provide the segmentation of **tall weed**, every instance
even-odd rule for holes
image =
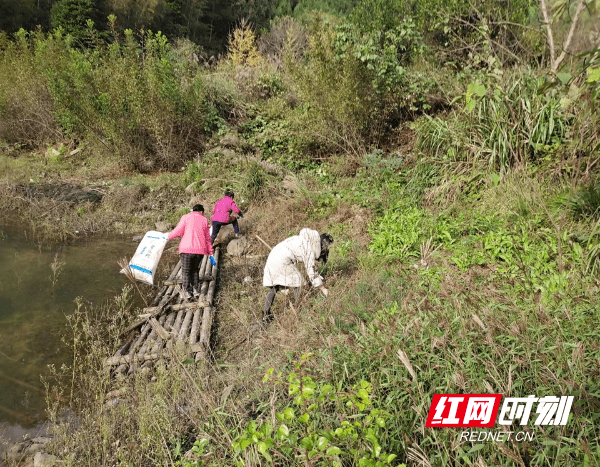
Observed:
[[[515,166],[523,166],[528,163],[537,162],[546,157],[554,157],[561,144],[565,142],[570,119],[568,113],[564,111],[557,96],[553,94],[538,94],[539,82],[527,72],[509,76],[492,78],[484,84],[475,81],[469,85],[466,93],[465,108],[455,111],[448,120],[437,117],[424,117],[418,127],[417,149],[440,160],[465,161],[472,163],[483,161],[491,167],[503,171]]]

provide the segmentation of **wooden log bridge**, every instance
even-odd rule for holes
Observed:
[[[178,262],[149,307],[145,308],[138,321],[134,323],[122,332],[120,337],[124,339],[120,347],[113,356],[105,360],[105,366],[114,374],[131,374],[141,368],[150,368],[158,359],[169,359],[176,355],[175,349],[183,348],[185,353],[197,362],[207,358],[210,351],[210,335],[214,314],[213,302],[215,291],[220,252],[220,246],[216,246],[214,254],[218,266],[211,266],[208,255],[203,258],[199,273],[199,297],[186,300],[183,295],[181,272],[181,262]]]

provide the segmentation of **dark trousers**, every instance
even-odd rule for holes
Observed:
[[[180,253],[182,277],[183,281],[182,288],[191,294],[195,291],[199,292],[198,286],[199,284],[199,270],[204,255],[198,254]]]
[[[222,226],[225,225],[232,224],[235,233],[238,234],[239,230],[238,221],[236,217],[230,217],[229,222],[224,222],[212,221],[212,227],[211,244],[213,244]]]
[[[275,298],[276,293],[281,290],[285,288],[284,286],[276,285],[271,287],[270,286],[265,302],[265,306],[263,312],[262,319],[266,321],[270,321],[273,319],[273,315],[271,311],[271,308]],[[295,287],[297,288],[293,288],[294,292],[295,299],[296,305],[300,295],[300,287]]]

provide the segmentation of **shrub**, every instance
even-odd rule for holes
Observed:
[[[418,255],[419,241],[422,235],[423,212],[419,208],[412,206],[407,206],[407,202],[399,202],[385,213],[381,219],[370,226],[369,232],[372,236],[372,243],[368,246],[372,252],[394,257],[403,260],[409,257]]]
[[[475,162],[483,161],[491,167],[504,171],[513,166],[523,166],[527,163],[538,161],[548,155],[552,155],[565,140],[570,119],[567,113],[562,109],[559,98],[552,94],[538,94],[538,80],[526,72],[518,73],[503,77],[493,76],[485,84],[475,81],[468,85],[465,97],[465,108],[456,110],[447,121],[439,117],[424,117],[417,127],[417,137],[416,148],[424,153],[442,160]]]
[[[356,157],[361,157],[362,147],[366,144],[380,145],[401,122],[429,109],[427,98],[437,87],[430,74],[408,71],[407,67],[420,51],[420,36],[410,19],[405,20],[392,29],[367,31],[362,32],[351,23],[336,23],[331,18],[316,16],[311,24],[309,41],[310,47],[306,54],[306,63],[301,65],[289,59],[285,64],[293,84],[293,88],[303,105],[297,108],[298,128],[325,150],[351,153]]]
[[[287,389],[286,393],[293,398],[293,403],[274,414],[277,421],[273,424],[267,421],[258,424],[255,420],[250,421],[243,433],[234,441],[233,448],[236,455],[242,459],[258,461],[257,453],[268,462],[272,464],[274,455],[281,463],[282,458],[293,465],[299,456],[309,464],[319,462],[336,467],[344,465],[356,465],[378,467],[390,465],[406,466],[394,462],[398,455],[383,451],[380,441],[386,430],[386,420],[389,415],[385,410],[371,408],[371,396],[372,386],[368,381],[362,380],[352,387],[341,389],[329,384],[315,382],[301,367],[308,356],[304,355],[302,361],[296,364],[296,371],[292,372],[284,379],[281,374],[275,377],[275,385],[282,385]],[[264,381],[273,379],[273,367],[267,371]]]
[[[234,30],[230,35],[228,41],[228,57],[234,65],[239,66],[245,65],[252,66],[256,66],[260,64],[261,60],[256,44],[256,38],[255,34],[250,27],[245,21],[242,21],[239,27]]]
[[[64,135],[76,138],[92,137],[112,153],[120,156],[126,166],[145,172],[161,168],[173,169],[181,167],[182,161],[190,159],[202,149],[205,136],[212,131],[216,112],[205,96],[202,81],[195,76],[193,58],[175,54],[164,35],[147,32],[139,43],[130,31],[126,31],[124,39],[118,39],[107,47],[99,45],[94,50],[77,50],[72,48],[70,38],[59,31],[46,37],[40,37],[30,45],[27,53],[32,55],[37,67],[37,74],[43,73],[54,105],[54,112]]]
[[[579,188],[574,196],[570,201],[570,205],[568,207],[574,217],[600,217],[600,183],[593,182]]]
[[[286,54],[291,61],[297,62],[301,59],[308,48],[308,35],[303,25],[298,20],[285,16],[274,19],[271,23],[270,29],[259,37],[257,44],[258,49],[261,55],[278,68],[283,66]]]
[[[30,35],[21,29],[17,34],[14,42],[7,42],[6,47],[0,54],[0,139],[10,143],[18,143],[25,147],[34,148],[45,144],[60,137],[59,130],[55,116],[55,108],[43,76],[40,72],[29,48],[30,40],[34,41],[41,35],[37,33]]]

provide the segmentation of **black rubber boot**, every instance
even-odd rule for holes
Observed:
[[[265,304],[262,315],[262,322],[267,324],[271,322],[274,318],[273,313],[272,315],[271,309],[275,296],[279,289],[279,286],[272,286],[269,291],[266,297]]]
[[[266,312],[263,312],[262,319],[262,323],[266,325],[266,324],[270,324],[273,321],[274,317],[274,316],[270,310]]]

